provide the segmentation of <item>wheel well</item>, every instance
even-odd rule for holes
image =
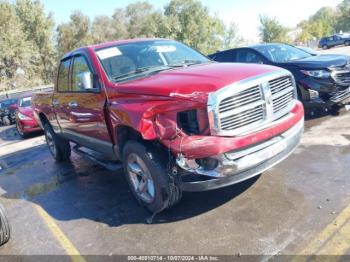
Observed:
[[[160,143],[156,140],[144,140],[139,132],[130,127],[126,126],[119,126],[116,131],[118,150],[119,156],[121,159],[123,152],[123,150],[125,145],[128,141],[133,140],[141,143],[147,146],[152,147],[161,152],[160,156],[168,156],[169,154],[168,150]]]
[[[303,86],[299,85],[297,85],[297,91],[298,99],[302,101],[302,102],[309,101],[310,99],[310,95],[309,91],[304,88]]]
[[[119,126],[116,131],[117,141],[118,148],[120,156],[121,154],[122,156],[123,149],[127,141],[132,140],[138,141],[142,141],[143,140],[141,134],[133,129],[133,128],[126,126]]]

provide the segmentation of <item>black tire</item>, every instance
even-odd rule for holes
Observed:
[[[151,146],[146,147],[145,145],[135,141],[128,141],[123,150],[123,161],[124,171],[131,190],[134,196],[140,204],[148,209],[151,213],[157,213],[168,208],[170,208],[180,202],[182,195],[182,190],[178,186],[174,178],[168,172],[166,167],[167,165],[167,160],[162,158],[160,153],[158,152]],[[129,158],[136,155],[141,159],[145,165],[149,174],[151,175],[154,192],[153,199],[147,202],[141,198],[133,183],[130,168],[128,168]]]
[[[0,203],[0,246],[8,242],[10,238],[11,234],[11,228],[10,224],[8,220],[7,214],[3,206]]]
[[[11,122],[8,116],[4,116],[2,120],[3,125],[6,126],[7,126],[11,125]]]
[[[328,45],[323,45],[322,48],[323,50],[327,50],[328,49]]]
[[[345,46],[349,46],[350,45],[350,41],[345,41],[344,45],[345,43]]]
[[[50,153],[57,162],[61,162],[69,160],[71,153],[71,148],[68,140],[65,139],[57,135],[53,130],[50,124],[46,123],[44,126],[44,132],[46,140],[46,142],[49,148]]]

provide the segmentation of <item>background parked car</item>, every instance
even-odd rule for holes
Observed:
[[[209,55],[210,58],[219,62],[232,62],[249,63],[266,64],[281,67],[286,69],[293,73],[297,85],[298,97],[304,104],[305,108],[314,112],[316,108],[327,112],[332,109],[336,109],[339,105],[348,104],[350,101],[350,57],[341,55],[314,55],[292,46],[284,44],[261,44],[252,46],[228,50]]]
[[[0,124],[3,125],[10,125],[15,123],[15,112],[17,108],[17,105],[18,99],[7,99],[0,102]]]
[[[40,131],[41,129],[39,125],[35,119],[34,118],[33,111],[31,107],[31,96],[23,97],[19,99],[18,106],[16,113],[16,125],[18,133],[23,137],[30,133]]]
[[[320,55],[318,52],[311,48],[303,46],[295,46],[296,48],[301,49],[301,50],[306,52],[312,55]]]
[[[350,36],[346,35],[334,35],[332,36],[321,38],[321,40],[319,42],[319,48],[326,49],[337,46],[342,45],[350,46]]]

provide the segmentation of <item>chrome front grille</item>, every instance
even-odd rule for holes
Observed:
[[[343,71],[334,71],[333,75],[333,79],[339,84],[343,85],[350,86],[350,72],[349,70],[345,70]]]
[[[289,113],[292,106],[296,98],[295,84],[292,76],[287,70],[282,70],[277,72],[265,74],[260,76],[248,79],[225,87],[209,95],[208,104],[208,108],[211,130],[213,135],[232,136],[239,135],[266,125],[280,118]]]
[[[234,114],[226,117],[221,118],[221,128],[224,130],[232,130],[261,121],[264,117],[263,107],[264,106],[260,105],[250,109],[249,109],[238,114]]]
[[[345,88],[347,89],[337,91],[330,94],[331,96],[330,100],[335,103],[338,103],[350,97],[350,88]]]
[[[271,92],[273,95],[292,85],[292,81],[290,76],[285,76],[287,77],[283,77],[279,78],[269,81],[269,85],[271,90]]]
[[[269,81],[269,85],[273,96],[273,111],[275,114],[280,112],[284,110],[293,100],[295,96],[294,92],[294,88],[293,84],[292,79],[290,76],[286,76]]]
[[[243,91],[230,97],[224,99],[220,102],[219,107],[219,113],[223,113],[229,111],[234,110],[242,106],[244,106],[248,104],[253,103],[262,99],[262,95],[260,89],[260,88],[257,84],[257,86],[251,88]]]

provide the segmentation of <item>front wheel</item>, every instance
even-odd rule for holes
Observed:
[[[172,207],[180,201],[183,193],[174,180],[174,178],[169,175],[166,168],[166,161],[162,161],[159,153],[151,147],[147,147],[139,142],[133,141],[129,141],[125,146],[123,152],[123,162],[126,178],[134,196],[142,206],[144,206],[151,212],[159,212],[165,209]]]
[[[0,246],[8,242],[10,238],[11,232],[11,227],[7,217],[6,211],[0,203]]]
[[[66,140],[60,137],[54,132],[50,124],[45,124],[44,127],[44,131],[46,142],[49,148],[49,150],[54,159],[59,162],[66,161],[70,158],[71,150],[70,146],[69,141]]]
[[[323,50],[327,50],[328,49],[328,45],[323,45],[322,48]]]
[[[16,128],[18,133],[22,138],[26,138],[26,135],[23,131],[21,127],[17,122],[16,124]]]

